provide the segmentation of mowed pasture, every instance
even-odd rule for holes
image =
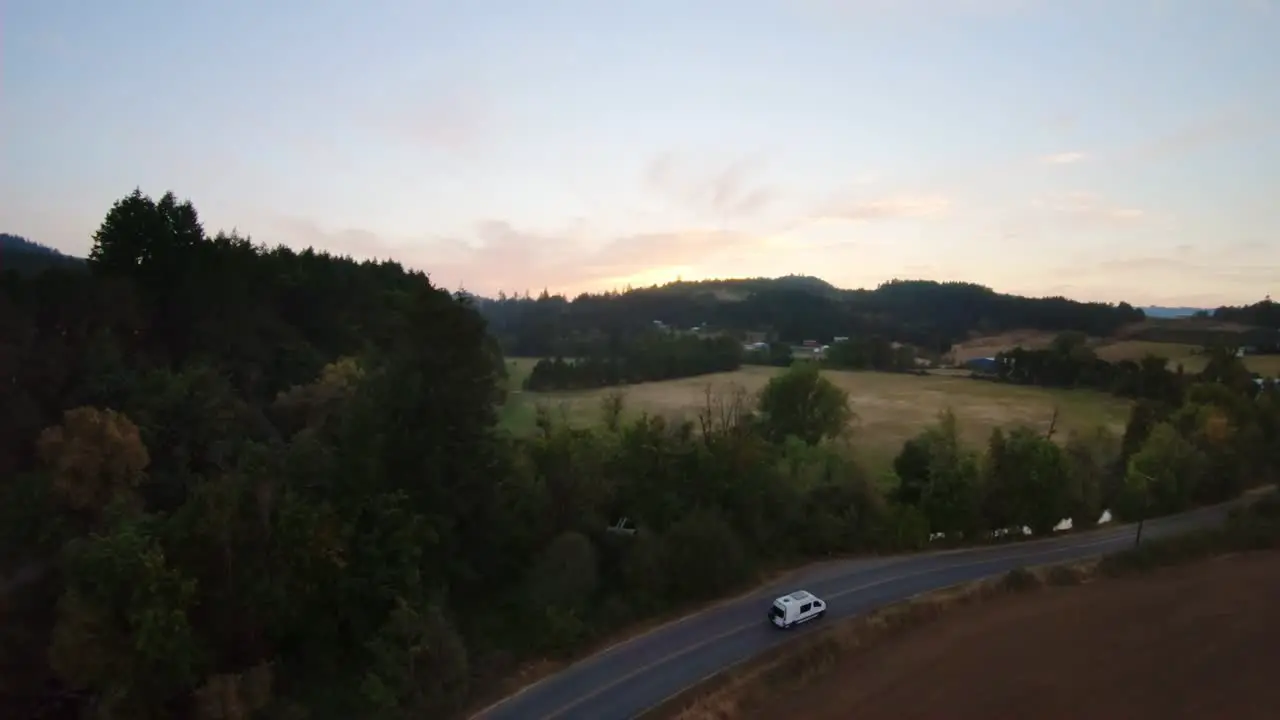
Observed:
[[[1148,355],[1165,357],[1171,370],[1181,365],[1186,373],[1198,373],[1205,367],[1207,359],[1200,346],[1190,344],[1114,338],[1091,338],[1088,343],[1101,359],[1111,362],[1126,360],[1139,360]],[[971,339],[955,346],[951,354],[958,363],[981,357],[990,357],[1020,346],[1028,350],[1043,349],[1049,346],[1056,334],[1036,331],[1023,331]],[[1265,377],[1280,377],[1280,355],[1245,355],[1242,359],[1249,370]]]
[[[824,374],[848,393],[857,417],[850,428],[852,445],[872,470],[885,470],[905,441],[933,422],[948,407],[956,414],[964,439],[976,448],[985,444],[993,428],[1023,424],[1046,431],[1057,408],[1057,437],[1064,440],[1071,430],[1088,430],[1102,424],[1117,433],[1123,432],[1130,406],[1129,401],[1099,392],[1078,390],[1068,391],[1002,384],[963,377],[939,375],[918,375],[824,370]],[[737,386],[753,396],[781,369],[753,366],[734,372],[588,391],[545,393],[521,392],[519,387],[535,360],[508,359],[511,393],[503,413],[503,426],[519,435],[533,431],[538,403],[544,403],[558,419],[580,428],[592,425],[602,420],[602,399],[611,392],[623,392],[626,415],[645,413],[680,419],[695,419],[709,387],[714,394],[730,393]]]

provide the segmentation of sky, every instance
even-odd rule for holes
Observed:
[[[0,229],[82,256],[111,204],[137,187],[156,198],[168,190],[193,201],[209,231],[234,229],[266,245],[310,246],[360,258],[391,258],[429,273],[436,285],[479,293],[577,292],[719,277],[815,275],[841,287],[873,287],[892,278],[972,281],[1006,292],[1139,304],[1208,305],[1250,303],[1280,289],[1280,0],[466,0],[0,0]]]

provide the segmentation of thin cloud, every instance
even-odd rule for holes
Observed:
[[[1229,0],[1221,5],[1223,10],[1241,10],[1265,15],[1273,11],[1276,6],[1274,0]],[[1154,13],[1161,14],[1169,9],[1170,0],[1149,0],[1148,10]]]
[[[363,229],[324,230],[311,221],[295,218],[278,218],[272,224],[277,238],[296,248],[308,246],[361,259],[394,258],[406,266],[426,271],[437,286],[489,294],[549,288],[554,291],[578,291],[620,284],[658,268],[709,266],[729,255],[740,257],[760,252],[767,247],[765,237],[748,233],[698,228],[624,235],[594,242],[581,239],[580,224],[553,232],[524,231],[501,219],[477,222],[468,238],[428,237],[392,240]]]
[[[1078,190],[1045,194],[1009,208],[989,230],[1001,242],[1034,242],[1052,237],[1059,238],[1064,233],[1091,233],[1116,230],[1135,231],[1169,230],[1175,227],[1176,218],[1166,213],[1153,211],[1113,200],[1095,192]]]
[[[767,210],[780,197],[776,187],[759,182],[757,163],[744,159],[739,159],[711,171],[692,167],[691,159],[668,152],[655,156],[647,165],[642,174],[641,181],[646,190],[672,204],[675,208],[696,218],[721,222],[755,217]]]
[[[1149,213],[1139,208],[1112,203],[1096,193],[1085,191],[1073,191],[1048,195],[1032,201],[1032,208],[1063,217],[1089,222],[1111,224],[1129,224],[1147,219]]]
[[[1114,255],[1106,250],[1096,250],[1065,263],[1024,272],[1019,281],[1025,291],[1040,294],[1061,293],[1076,297],[1108,298],[1112,301],[1124,300],[1133,304],[1213,306],[1251,302],[1274,290],[1274,279],[1280,276],[1280,264],[1271,258],[1251,258],[1241,253],[1225,253],[1219,247],[1191,248],[1175,246],[1165,251],[1150,251],[1138,254],[1127,254],[1122,251]]]
[[[1041,158],[1042,163],[1057,165],[1074,164],[1086,158],[1085,153],[1074,151],[1064,152],[1048,155]]]
[[[939,195],[898,195],[830,205],[819,214],[819,218],[864,222],[936,216],[950,210],[953,204],[949,198]]]
[[[1049,129],[1057,131],[1070,131],[1076,127],[1078,120],[1075,114],[1063,111],[1050,114],[1042,119],[1039,124]]]
[[[1135,254],[1110,255],[1103,251],[1097,251],[1051,270],[1052,276],[1066,283],[1118,287],[1179,288],[1185,292],[1195,288],[1230,287],[1237,298],[1261,297],[1274,289],[1275,278],[1280,277],[1280,255],[1258,255],[1236,245],[1198,247],[1184,243],[1172,246],[1168,250]],[[1185,296],[1180,302],[1187,304],[1190,300]]]
[[[287,238],[295,241],[283,243],[294,248],[314,247],[338,255],[348,255],[358,260],[387,258],[398,248],[388,243],[378,234],[364,229],[352,228],[326,230],[312,220],[291,215],[278,215],[266,219],[266,234],[270,235],[269,244],[273,245]]]
[[[1159,136],[1129,152],[1131,159],[1142,161],[1155,161],[1173,158],[1217,145],[1233,143],[1273,134],[1280,130],[1280,117],[1246,108],[1226,108],[1218,111]]]
[[[471,149],[482,144],[484,140],[492,135],[491,121],[494,116],[479,92],[470,89],[443,93],[425,100],[417,100],[372,120],[376,128],[395,139],[435,150],[458,152]]]
[[[574,292],[627,283],[628,279],[651,273],[654,268],[713,266],[727,256],[741,257],[752,254],[764,248],[765,238],[746,233],[698,228],[624,235],[593,244],[564,242],[560,237],[520,231],[504,222],[491,223],[502,231],[482,234],[478,242],[464,244],[443,262],[434,258],[433,272],[442,279],[464,278],[480,292],[523,289],[533,281],[539,286]],[[432,254],[423,247],[410,252],[428,261]]]
[[[868,16],[891,13],[925,15],[931,17],[948,14],[959,14],[998,15],[1026,10],[1042,4],[1044,0],[953,0],[943,3],[933,0],[803,0],[797,6],[814,11],[834,14],[851,19],[864,19]]]

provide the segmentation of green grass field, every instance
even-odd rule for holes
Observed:
[[[1118,433],[1123,432],[1130,405],[1128,401],[1098,392],[1077,390],[1071,391],[1009,385],[944,375],[921,376],[868,372],[823,371],[826,376],[848,392],[857,417],[851,429],[855,448],[873,470],[884,470],[899,451],[903,442],[934,421],[940,412],[950,407],[958,418],[965,440],[977,446],[985,443],[993,427],[1024,424],[1046,430],[1057,406],[1059,437],[1064,439],[1071,429],[1086,430],[1103,424]],[[693,419],[709,385],[717,393],[737,386],[756,394],[780,369],[753,366],[734,372],[590,391],[555,393],[531,393],[518,390],[536,360],[519,358],[507,360],[511,392],[502,416],[504,427],[519,435],[533,430],[537,403],[546,403],[556,416],[574,426],[588,426],[601,420],[601,399],[612,390],[624,392],[627,414],[645,413]]]

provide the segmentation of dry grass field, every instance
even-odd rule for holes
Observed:
[[[1042,349],[1048,347],[1055,336],[1053,333],[1031,330],[1015,331],[989,336],[977,337],[955,345],[950,353],[956,363],[961,363],[977,358],[993,356],[1020,346],[1026,349]]]
[[[921,376],[867,372],[825,371],[826,376],[849,393],[857,418],[851,429],[853,445],[871,468],[885,469],[904,443],[949,407],[957,415],[965,439],[976,446],[985,443],[993,427],[1020,424],[1046,429],[1057,407],[1059,438],[1072,429],[1088,430],[1101,424],[1122,433],[1130,405],[1123,399],[1091,391],[1064,391],[999,384],[953,376],[933,375]],[[737,386],[754,395],[780,370],[775,368],[747,367],[739,371],[611,389],[561,393],[512,392],[503,414],[504,425],[516,434],[531,431],[538,402],[546,403],[554,413],[572,425],[585,426],[600,421],[602,398],[613,389],[625,393],[626,412],[694,419],[709,386],[713,392],[726,392]],[[514,359],[508,361],[512,389],[517,389],[534,360]]]
[[[1123,338],[1090,338],[1090,345],[1100,358],[1112,362],[1123,360],[1139,360],[1148,355],[1162,356],[1168,360],[1170,369],[1181,365],[1186,373],[1196,373],[1204,368],[1205,358],[1200,347],[1196,345]],[[975,338],[956,345],[952,353],[956,362],[962,363],[973,358],[993,356],[998,353],[1020,346],[1027,349],[1041,349],[1047,347],[1054,338],[1054,334],[1036,331],[1018,331],[992,336]],[[1250,370],[1267,377],[1280,376],[1280,355],[1245,355],[1244,362]]]

